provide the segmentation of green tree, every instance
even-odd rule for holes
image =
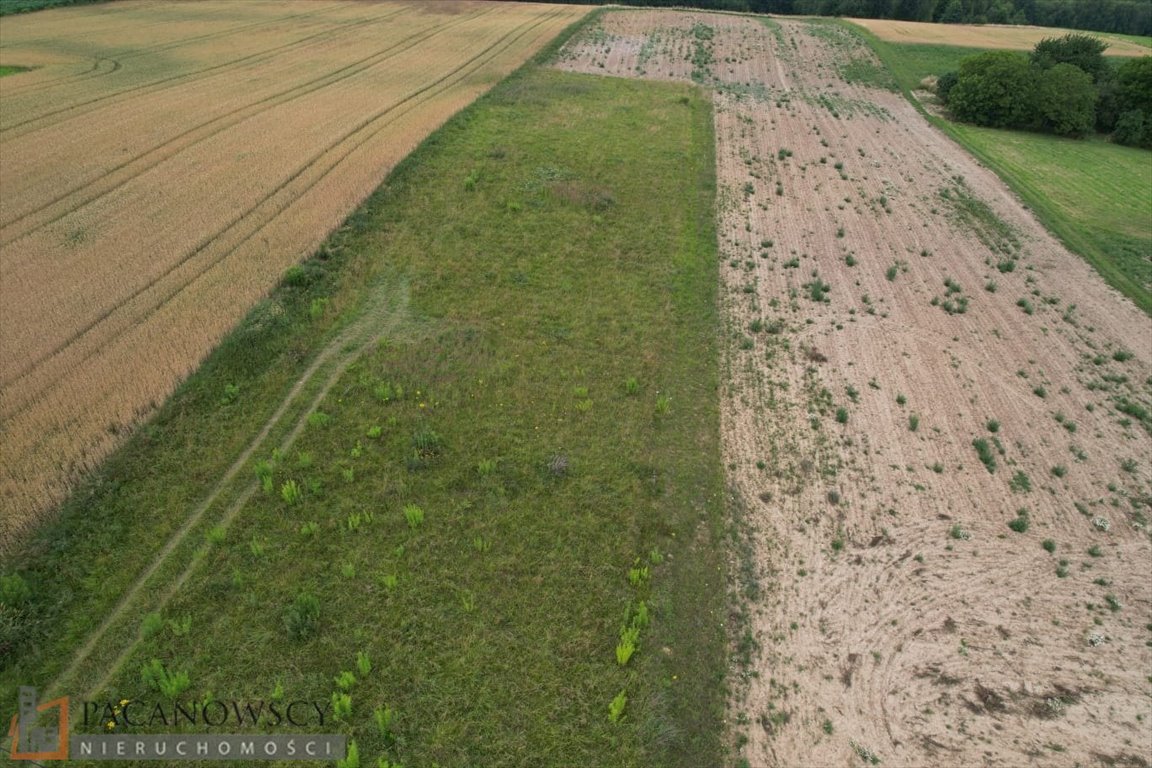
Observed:
[[[1076,66],[1066,63],[1059,63],[1039,73],[1036,84],[1036,103],[1040,118],[1040,129],[1063,136],[1082,137],[1091,131],[1095,123],[1095,106],[1097,98],[1097,90],[1093,84],[1091,76]]]
[[[1048,69],[1062,63],[1075,66],[1089,74],[1094,82],[1098,83],[1110,74],[1109,68],[1103,54],[1108,45],[1095,36],[1079,33],[1069,33],[1057,38],[1043,38],[1034,48],[1030,55],[1031,62],[1044,69]]]
[[[1117,121],[1113,137],[1115,143],[1152,149],[1152,122],[1146,117],[1146,113],[1139,110],[1129,110],[1121,114]]]
[[[1116,71],[1112,86],[1114,103],[1117,116],[1113,138],[1117,143],[1152,148],[1152,55],[1125,61]]]
[[[935,91],[941,102],[947,105],[949,101],[949,94],[958,81],[958,73],[954,71],[950,71],[940,76],[937,80],[935,87]]]
[[[1098,94],[1096,105],[1096,131],[1103,133],[1110,133],[1114,128],[1119,115],[1116,94],[1116,84],[1114,74],[1096,83]]]
[[[1039,121],[1035,102],[1036,71],[1030,66],[1026,56],[1012,51],[993,51],[966,58],[961,62],[956,82],[948,92],[948,107],[957,119],[979,125],[1004,128],[1018,128],[1031,127]]]
[[[949,0],[942,8],[938,21],[941,23],[962,23],[964,19],[963,7],[960,0]]]
[[[1117,70],[1115,76],[1115,89],[1118,106],[1121,111],[1137,109],[1152,114],[1152,55],[1126,60]]]
[[[1010,22],[1010,18],[1013,11],[1011,4],[1002,0],[995,0],[989,6],[987,14],[987,19],[988,23],[997,24],[1005,24]]]

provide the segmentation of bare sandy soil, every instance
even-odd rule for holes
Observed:
[[[849,19],[854,23],[866,28],[884,40],[901,43],[933,44],[985,48],[1029,50],[1044,38],[1058,37],[1068,33],[1084,33],[1078,30],[1016,25],[960,25],[874,19]],[[1089,33],[1103,39],[1108,45],[1106,54],[1112,56],[1143,56],[1152,53],[1149,47],[1118,36],[1093,32]]]
[[[726,369],[722,424],[734,522],[731,714],[734,750],[752,766],[1146,766],[1152,761],[1152,440],[1137,416],[1152,409],[1152,323],[1047,233],[998,178],[933,128],[893,91],[868,48],[833,24],[673,12],[615,12],[561,54],[561,68],[615,75],[694,79],[715,89]]]

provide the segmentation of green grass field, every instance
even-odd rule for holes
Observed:
[[[109,0],[0,0],[0,16],[44,10],[55,8],[104,2]]]
[[[351,711],[337,726],[356,740],[364,766],[384,756],[405,766],[722,765],[726,611],[717,386],[715,188],[710,103],[693,87],[578,76],[530,68],[510,78],[423,144],[317,254],[288,278],[66,507],[13,568],[32,589],[3,615],[0,697],[12,701],[20,683],[73,695],[160,699],[142,680],[141,668],[153,660],[190,677],[185,697],[331,699],[341,672],[352,672]],[[241,472],[197,518],[190,516],[263,423],[272,428]],[[366,323],[384,334],[361,355],[342,341]],[[620,665],[623,633],[639,631],[632,657]],[[69,663],[97,626],[102,630],[78,668]],[[313,386],[312,370],[331,371],[331,388]],[[615,723],[608,707],[622,692],[628,699]],[[396,713],[388,729],[377,726],[374,711]],[[287,397],[297,380],[308,383],[302,396]]]
[[[1118,33],[1108,33],[1101,35],[1105,38],[1114,38],[1130,42],[1147,48],[1152,49],[1152,37],[1146,36],[1131,35]]]
[[[905,44],[882,41],[867,30],[847,22],[842,22],[866,39],[883,59],[901,87],[910,90],[921,88],[921,81],[928,76],[936,77],[951,71],[958,71],[961,59],[984,52],[989,49],[933,44]],[[1152,39],[1132,36],[1131,41],[1152,46]],[[1127,57],[1105,57],[1115,64],[1123,63]]]
[[[873,47],[881,46],[885,53],[883,58],[900,86],[911,91],[921,87],[920,82],[927,76],[938,76],[947,72],[958,70],[962,58],[984,52],[980,49],[953,46],[925,44],[897,44],[884,42],[862,29],[861,33],[873,43]]]
[[[933,122],[1000,175],[1033,210],[1048,229],[1092,265],[1110,284],[1152,315],[1152,152],[1112,144],[1101,139],[1075,140],[1024,132],[989,129],[957,123],[924,113]],[[879,55],[910,99],[919,106],[912,94],[924,77],[957,69],[960,59],[981,51],[976,49],[934,45],[890,44],[853,25]]]

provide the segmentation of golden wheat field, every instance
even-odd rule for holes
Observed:
[[[130,426],[152,411],[289,268],[314,249],[419,141],[586,12],[582,7],[494,2],[264,0],[184,2],[130,1],[4,18],[0,64],[36,67],[0,81],[0,443],[0,541],[57,503],[75,479],[114,449]]]
[[[933,44],[980,48],[1029,50],[1044,38],[1060,36],[1076,30],[1016,25],[980,25],[946,24],[891,20],[853,18],[849,20],[867,29],[882,40],[899,43],[918,44]],[[1106,55],[1134,57],[1148,55],[1150,51],[1147,46],[1121,36],[1093,32],[1087,33],[1101,38],[1107,45]]]

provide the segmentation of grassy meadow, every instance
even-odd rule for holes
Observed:
[[[356,740],[363,766],[382,758],[404,766],[720,765],[723,751],[725,581],[718,435],[713,141],[710,104],[694,87],[598,78],[531,69],[510,78],[427,140],[316,254],[282,283],[79,494],[7,572],[30,587],[5,616],[0,697],[13,701],[15,685],[31,684],[80,696],[162,699],[144,668],[162,664],[181,697],[322,699],[343,710],[338,727]],[[233,482],[219,482],[263,424],[269,427]],[[330,376],[294,398],[291,387],[315,369]]]
[[[1152,37],[1147,36],[1133,35],[1118,33],[1107,33],[1103,35],[1106,38],[1114,38],[1135,44],[1148,49],[1152,54]]]
[[[900,86],[910,91],[922,87],[921,82],[927,77],[936,77],[950,71],[958,70],[961,59],[994,49],[927,43],[898,43],[882,40],[867,30],[851,24],[852,29],[866,39],[886,64]],[[1131,37],[1131,41],[1152,46],[1152,39]],[[1105,56],[1115,65],[1126,61],[1127,57]]]
[[[882,47],[883,53],[882,57],[900,86],[908,90],[914,90],[921,87],[921,81],[928,76],[939,76],[947,72],[958,70],[960,62],[963,58],[984,52],[984,49],[932,44],[898,44],[881,41],[864,30],[863,35],[868,37],[874,48]]]
[[[1152,315],[1152,220],[1147,213],[1152,209],[1152,152],[1121,146],[1096,138],[1075,140],[1034,133],[983,128],[926,115],[933,122],[1000,175],[1034,211],[1047,228],[1069,248],[1089,262],[1112,285],[1148,313]],[[975,48],[885,42],[865,30],[858,31],[872,46],[907,95],[920,87],[922,79],[957,69],[962,58],[983,51]]]

